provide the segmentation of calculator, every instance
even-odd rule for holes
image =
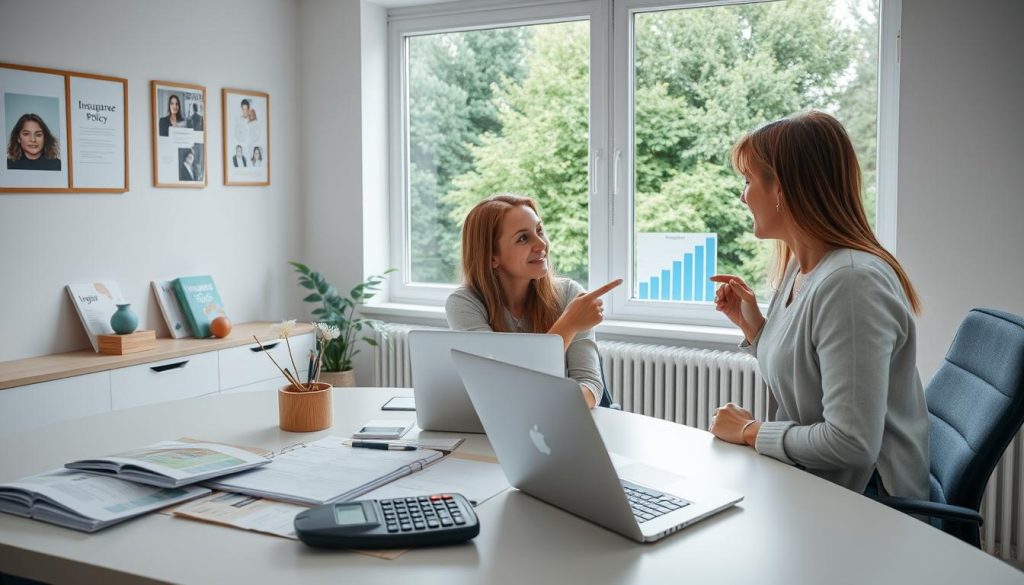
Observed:
[[[384,549],[432,546],[460,543],[474,538],[479,532],[479,523],[471,503],[461,494],[442,493],[426,496],[360,501],[321,505],[302,512],[295,517],[294,526],[300,540],[310,546],[336,548]]]

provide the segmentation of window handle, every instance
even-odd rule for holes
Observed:
[[[184,368],[187,364],[189,360],[183,360],[183,361],[157,366],[150,367],[151,370],[157,373],[161,373],[170,370],[179,369]]]
[[[262,346],[252,347],[248,348],[253,352],[260,352],[267,351],[271,350],[281,343],[278,340],[278,342],[263,344]]]
[[[596,173],[603,153],[601,149],[597,149],[592,157],[589,170],[590,192],[592,196],[597,195],[598,190],[595,178]]]

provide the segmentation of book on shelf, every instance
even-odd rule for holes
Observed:
[[[174,280],[154,280],[150,282],[161,313],[167,325],[171,337],[176,339],[189,337],[193,336],[192,331],[184,314],[174,288]]]
[[[152,486],[170,488],[183,486],[238,472],[244,471],[270,463],[271,459],[247,449],[215,443],[189,441],[164,441],[142,448],[104,457],[84,459],[67,463],[65,468],[101,475],[105,475]]]
[[[355,448],[345,445],[342,437],[330,436],[310,443],[301,443],[285,450],[274,457],[271,463],[258,469],[207,482],[205,486],[218,490],[301,504],[316,505],[350,500],[399,478],[413,473],[440,459],[444,453],[427,449],[403,451]]]
[[[116,304],[122,304],[126,302],[117,283],[113,281],[102,281],[89,283],[67,284],[66,288],[77,313],[85,328],[94,352],[100,352],[98,336],[106,334],[115,334],[109,321],[117,309]]]
[[[219,316],[226,316],[223,303],[211,276],[206,275],[175,278],[173,282],[176,296],[179,301],[183,313],[194,336],[198,338],[206,338],[211,336],[210,323],[213,319]]]
[[[109,477],[65,469],[58,469],[10,482],[0,483],[0,512],[38,520],[85,532],[93,532],[151,511],[184,502],[210,493],[209,489],[196,486],[177,488],[160,488],[138,484]]]

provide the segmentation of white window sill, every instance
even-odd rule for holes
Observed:
[[[635,338],[653,343],[670,342],[674,344],[689,342],[705,344],[737,345],[743,341],[743,334],[738,328],[617,320],[606,320],[597,327],[597,334]],[[400,321],[404,319],[415,324],[419,324],[446,327],[444,307],[401,303],[378,303],[360,307],[360,313],[368,317],[384,320]]]

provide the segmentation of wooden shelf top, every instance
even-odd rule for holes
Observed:
[[[31,384],[115,369],[167,359],[247,345],[253,342],[254,334],[264,343],[273,339],[269,332],[275,322],[250,322],[234,325],[228,337],[199,339],[193,338],[174,339],[170,338],[158,338],[154,349],[126,355],[109,355],[85,350],[0,362],[0,390]],[[298,323],[292,336],[313,332],[312,324]]]

